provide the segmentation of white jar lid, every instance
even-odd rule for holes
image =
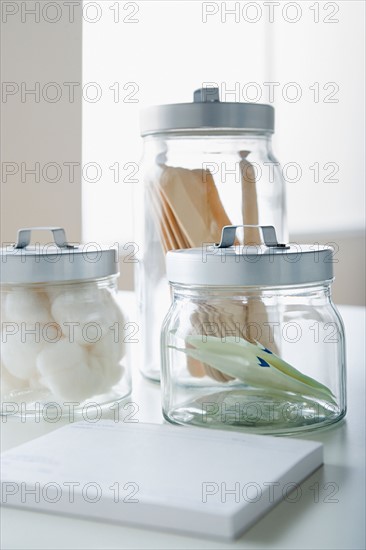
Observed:
[[[302,244],[283,245],[277,242],[275,230],[272,226],[225,226],[222,231],[221,243],[217,244],[205,244],[200,248],[170,251],[166,255],[168,280],[174,284],[184,284],[216,286],[279,286],[309,284],[333,279],[333,256],[334,250],[329,246]],[[253,246],[233,246],[237,227],[258,227],[262,229],[265,244]]]
[[[177,131],[217,130],[238,131],[252,131],[262,133],[274,133],[274,109],[271,105],[255,103],[229,102],[221,102],[219,96],[219,88],[210,88],[202,88],[195,91],[192,103],[159,105],[146,108],[141,113],[140,123],[142,136]]]
[[[64,229],[59,227],[36,227],[19,230],[16,244],[0,248],[1,262],[1,283],[36,283],[96,279],[118,274],[119,267],[118,260],[118,251],[116,247],[102,248],[96,243],[82,244],[77,246],[71,245],[67,242]],[[48,245],[30,245],[31,230],[48,230],[52,232],[55,242]]]

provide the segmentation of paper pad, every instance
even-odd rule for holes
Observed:
[[[240,534],[293,489],[300,482],[322,464],[322,444],[288,438],[278,438],[196,428],[136,423],[116,423],[112,421],[101,421],[96,423],[80,422],[66,426],[2,454],[2,505],[20,507],[161,529],[172,530],[217,538],[233,538]]]

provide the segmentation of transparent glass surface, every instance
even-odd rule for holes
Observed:
[[[346,388],[344,331],[341,319],[330,298],[330,282],[306,287],[267,288],[241,288],[174,286],[174,301],[165,319],[161,335],[163,408],[165,418],[174,423],[216,428],[237,429],[255,433],[290,434],[325,426],[342,419],[346,411]]]
[[[218,242],[224,225],[258,224],[273,225],[276,229],[279,242],[287,241],[286,209],[284,184],[279,164],[272,151],[270,134],[256,133],[227,133],[212,130],[209,134],[202,132],[158,135],[145,138],[143,159],[144,185],[136,189],[137,209],[136,239],[140,249],[137,279],[139,283],[141,322],[144,349],[141,368],[144,375],[153,380],[160,380],[159,336],[161,323],[170,304],[171,298],[165,272],[165,255],[168,250],[196,247],[208,242]],[[247,243],[260,244],[259,234],[257,230],[247,230]]]
[[[37,414],[45,408],[54,409],[54,414],[64,415],[85,410],[89,404],[102,407],[112,404],[127,396],[131,390],[128,350],[125,343],[125,317],[116,300],[116,276],[96,280],[55,284],[3,285],[1,289],[1,413],[6,414]]]

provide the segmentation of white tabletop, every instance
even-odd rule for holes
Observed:
[[[365,533],[365,319],[365,308],[344,306],[339,308],[346,325],[348,378],[348,413],[345,421],[328,430],[316,432],[302,437],[323,442],[325,449],[325,464],[301,485],[301,495],[296,502],[282,502],[256,524],[239,539],[232,543],[224,543],[148,530],[27,511],[3,508],[1,512],[1,548],[6,549],[137,549],[223,549],[230,548],[253,549],[362,549],[366,548]],[[133,375],[134,387],[131,400],[139,406],[135,416],[140,422],[163,422],[160,407],[160,387],[143,379],[135,366]],[[1,451],[13,447],[64,425],[30,421],[22,422],[3,419],[1,423]]]

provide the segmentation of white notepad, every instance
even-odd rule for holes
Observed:
[[[219,538],[233,538],[239,535],[286,495],[299,483],[322,464],[322,445],[315,442],[195,428],[136,423],[126,424],[116,423],[111,420],[95,423],[81,422],[70,425],[3,453],[1,459],[1,499],[3,505],[71,515]]]

